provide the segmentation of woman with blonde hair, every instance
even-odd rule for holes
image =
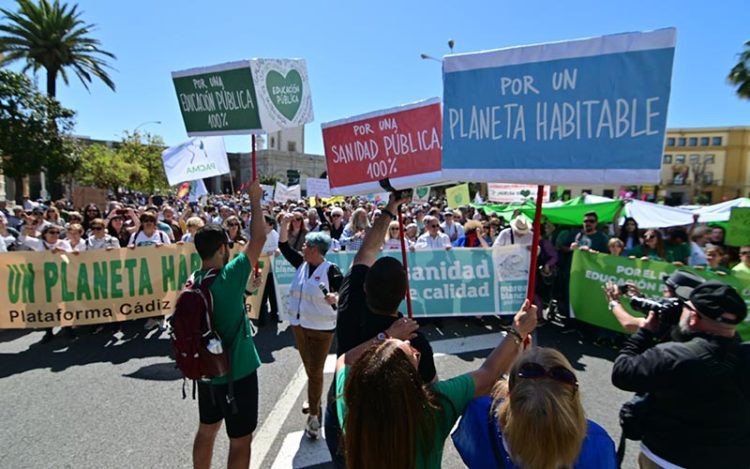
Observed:
[[[507,337],[501,341],[477,370],[450,379],[427,383],[423,381],[418,371],[421,354],[408,342],[391,337],[392,330],[383,332],[342,355],[337,362],[335,381],[337,414],[343,431],[343,446],[347,467],[361,469],[415,469],[440,467],[445,439],[466,407],[475,397],[489,394],[498,377],[507,371],[521,349],[523,339],[536,328],[536,308],[527,300],[514,318],[514,324]],[[414,321],[403,318],[393,324],[407,324]]]
[[[399,221],[392,221],[389,225],[388,230],[385,235],[384,250],[401,250],[399,228]],[[405,245],[407,249],[412,248],[414,243],[409,239],[405,235]]]
[[[604,429],[592,421],[586,419],[580,397],[578,381],[569,362],[559,351],[549,348],[534,347],[523,353],[512,366],[507,379],[497,382],[490,397],[481,397],[470,403],[457,430],[452,435],[454,443],[465,464],[471,469],[491,467],[529,469],[557,469],[562,468],[585,469],[608,469],[617,467],[614,443]]]

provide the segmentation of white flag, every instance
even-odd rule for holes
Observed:
[[[162,158],[166,175],[170,185],[176,185],[182,182],[195,180],[227,174],[230,170],[223,138],[219,137],[196,137],[178,145],[168,148],[162,152]]]
[[[301,197],[301,188],[299,184],[287,187],[287,186],[277,181],[274,194],[274,201],[282,203],[290,200],[295,201],[299,200]]]
[[[208,194],[207,189],[202,179],[198,179],[190,184],[189,199],[190,202],[197,202],[199,199],[201,197]]]

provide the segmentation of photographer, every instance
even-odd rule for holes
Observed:
[[[632,316],[619,302],[619,296],[624,295],[630,298],[632,307],[647,315],[649,302],[638,301],[642,293],[632,284],[618,285],[610,281],[604,287],[605,295],[609,303],[609,309],[626,332],[634,333],[645,324],[646,318]],[[662,279],[667,287],[663,294],[667,298],[676,298],[676,288],[683,287],[694,288],[705,281],[701,276],[682,270],[676,270],[669,275],[663,274]],[[668,308],[671,304],[677,310],[677,305],[672,302],[661,300],[661,305]],[[674,312],[674,326],[681,312],[681,308]],[[663,327],[671,324],[662,324]]]
[[[674,341],[655,345],[655,337],[661,327],[656,313],[651,310],[642,326],[625,344],[613,366],[612,383],[619,388],[647,395],[641,409],[639,423],[642,433],[639,466],[643,468],[711,468],[748,468],[747,449],[750,444],[750,381],[735,326],[747,317],[746,303],[732,287],[717,281],[708,281],[695,287],[679,286],[675,292],[682,305],[678,326],[672,329]]]

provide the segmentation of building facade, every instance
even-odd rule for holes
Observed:
[[[668,129],[662,159],[661,179],[659,185],[631,186],[576,186],[568,188],[572,197],[580,195],[584,192],[611,197],[616,197],[622,193],[631,192],[638,197],[644,197],[651,200],[663,200],[670,205],[677,205],[695,203],[715,203],[740,197],[750,197],[750,127],[737,127],[678,128]]]

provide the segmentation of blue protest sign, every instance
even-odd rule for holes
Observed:
[[[443,175],[450,179],[489,182],[510,182],[539,184],[614,183],[622,184],[658,182],[665,132],[676,31],[672,28],[650,32],[621,34],[588,39],[447,56],[444,61],[443,158]]]

